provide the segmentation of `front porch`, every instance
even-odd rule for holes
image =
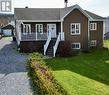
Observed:
[[[34,32],[30,33],[21,33],[21,39],[20,37],[21,41],[32,41],[43,40],[47,40],[48,36],[48,34],[46,33],[41,33]]]
[[[50,55],[55,57],[58,46],[60,41],[64,41],[64,32],[61,30],[63,30],[62,27],[62,23],[58,22],[59,23],[49,23],[45,22],[47,23],[20,23],[16,24],[19,26],[15,28],[20,31],[17,31],[18,42],[17,40],[18,43],[19,41],[19,46],[21,42],[27,42],[25,43],[29,42],[33,42],[31,41],[36,42],[45,42],[43,46],[43,54],[46,55]],[[55,39],[54,43],[51,45],[52,41],[53,43],[52,39]],[[36,44],[33,45],[34,48],[34,45],[38,45]],[[47,53],[50,52],[49,54]]]

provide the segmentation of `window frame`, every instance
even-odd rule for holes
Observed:
[[[43,31],[43,24],[36,24],[36,32],[42,34],[43,34],[44,31]],[[38,32],[37,30],[37,26],[38,27],[40,26],[42,26],[42,28],[42,29],[40,29],[41,27],[39,28],[38,29]],[[41,30],[40,32],[39,29],[40,30]]]
[[[78,43],[71,43],[71,49],[75,49],[77,50],[81,49],[81,45],[78,41]],[[72,47],[72,45],[76,45],[75,46],[75,48]],[[79,48],[77,47],[76,46],[77,45],[79,45]]]
[[[70,29],[71,35],[80,35],[81,31],[81,23],[71,23]],[[75,28],[74,29],[74,33],[72,33],[73,29],[72,30],[72,26],[73,24]],[[79,25],[79,29],[77,29],[76,28],[77,25]],[[77,30],[79,31],[77,34]]]
[[[91,40],[90,43],[91,48],[92,47],[96,47],[97,45],[97,40]]]
[[[8,0],[7,1],[1,1],[1,12],[11,12],[11,1],[8,1]],[[8,6],[7,4],[9,4]],[[9,8],[7,9],[7,8]],[[8,9],[9,9],[9,10]]]
[[[31,24],[23,24],[23,34],[27,35],[25,34],[31,34]]]
[[[90,30],[97,30],[97,23],[90,23]]]

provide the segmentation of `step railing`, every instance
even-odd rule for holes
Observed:
[[[53,48],[53,55],[55,58],[56,53],[59,43],[61,40],[61,32],[60,34],[59,32],[58,37],[55,44]]]
[[[46,55],[46,52],[48,47],[51,40],[51,31],[48,36],[48,38],[44,46],[44,55]]]

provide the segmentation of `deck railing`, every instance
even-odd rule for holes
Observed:
[[[55,57],[56,52],[60,41],[61,41],[61,33],[59,33],[58,37],[55,44],[53,48],[53,56]]]
[[[21,33],[21,41],[29,41],[42,40],[47,40],[47,35],[48,37],[47,33],[38,33],[34,32],[36,33]]]
[[[44,55],[46,55],[46,52],[48,47],[51,40],[51,33],[49,33],[48,38],[44,46]]]

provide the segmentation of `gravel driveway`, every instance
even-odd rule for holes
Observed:
[[[8,38],[2,38],[4,39],[0,40],[0,95],[32,95],[32,92],[30,88],[29,79],[27,75],[26,66],[25,66],[26,64],[25,63],[27,56],[28,55],[20,54],[16,51],[16,45],[13,41],[12,43],[12,39],[7,37]]]

